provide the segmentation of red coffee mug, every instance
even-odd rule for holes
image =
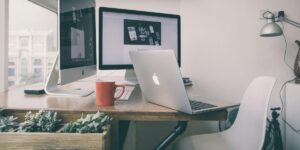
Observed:
[[[114,105],[114,101],[120,98],[124,93],[125,89],[125,85],[116,85],[115,82],[103,81],[104,82],[100,81],[102,82],[96,82],[96,106],[112,106]],[[122,92],[121,92],[120,96],[114,97],[115,92],[117,87],[121,87],[122,88]]]

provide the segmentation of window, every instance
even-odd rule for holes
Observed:
[[[32,40],[33,46],[33,51],[38,53],[39,52],[43,52],[42,50],[46,48],[44,48],[45,46],[45,42],[44,42],[46,38],[44,34],[44,36],[42,35],[34,35],[33,38],[33,42]]]
[[[15,76],[15,68],[8,68],[8,77],[10,77]]]
[[[42,64],[42,59],[34,59],[33,65],[36,66],[41,66]]]
[[[26,58],[22,58],[20,62],[21,69],[19,70],[21,70],[21,74],[19,74],[23,77],[27,76],[29,67],[28,67],[27,63],[27,59]],[[22,79],[25,80],[27,79]]]
[[[42,75],[42,68],[35,68],[34,71],[35,75],[40,76]]]
[[[23,48],[28,48],[29,46],[29,36],[21,36],[23,35],[19,36],[19,40],[20,44],[19,46]]]
[[[17,41],[18,41],[14,35],[10,35],[9,38],[9,48],[11,51],[15,51],[17,49],[16,46],[18,45]]]
[[[12,86],[16,84],[15,83],[14,81],[8,81],[8,86]]]
[[[47,37],[46,41],[47,39],[46,43],[55,43],[53,44],[47,44],[47,48],[48,52],[56,52],[57,50],[57,44],[56,46],[57,42],[56,43],[57,37],[56,39],[57,35],[58,34],[54,34],[53,31],[51,34],[50,32],[47,36]]]
[[[10,66],[14,66],[15,64],[15,62],[8,62],[9,67]]]
[[[8,62],[8,82],[10,86],[21,84],[26,84],[43,81],[48,73],[46,72],[50,70],[52,63],[56,57],[57,49],[57,15],[50,11],[27,0],[9,0],[9,39]]]

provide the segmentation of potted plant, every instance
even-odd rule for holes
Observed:
[[[6,111],[4,109],[0,109],[0,132],[14,132],[19,126],[20,125],[16,122],[17,118],[17,117],[7,115]]]
[[[62,120],[58,118],[57,113],[58,112],[46,111],[40,110],[39,112],[35,113],[35,114],[30,111],[26,113],[24,122],[20,124],[19,131],[20,132],[56,132],[61,126]]]
[[[96,114],[89,114],[85,116],[87,117],[82,117],[76,121],[66,124],[63,130],[64,133],[103,133],[103,132],[108,130],[111,122],[112,120],[112,118],[108,116],[101,112],[97,112]]]
[[[58,113],[50,111],[45,111],[41,110],[36,113],[28,112],[25,114],[25,118],[23,122],[19,124],[15,121],[17,118],[12,116],[8,116],[2,117],[7,112],[1,109],[0,110],[0,131],[18,131],[16,132],[4,132],[0,133],[0,147],[7,149],[96,149],[105,150],[110,149],[110,124],[112,119],[108,116],[101,112],[98,112],[94,114],[88,114],[84,118],[82,114],[81,118],[73,122],[70,122],[63,126],[64,122],[65,121],[59,118]]]

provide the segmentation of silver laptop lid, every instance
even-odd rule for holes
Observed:
[[[145,100],[160,105],[190,114],[192,114],[192,110],[189,101],[182,79],[181,73],[178,66],[175,55],[173,50],[149,50],[145,51],[130,51],[131,62],[132,61],[137,78],[140,84],[141,90]]]

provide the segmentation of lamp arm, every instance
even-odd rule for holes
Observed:
[[[298,28],[300,28],[300,23],[294,21],[288,18],[284,17],[282,20],[285,22]]]

